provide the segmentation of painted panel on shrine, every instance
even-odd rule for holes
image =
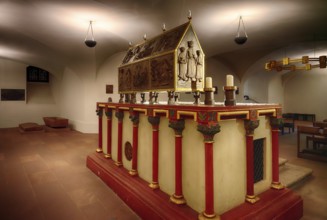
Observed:
[[[145,92],[150,91],[196,91],[202,91],[204,86],[203,83],[204,75],[204,55],[196,35],[190,22],[189,22],[171,30],[164,32],[160,35],[152,39],[147,40],[142,43],[129,48],[123,60],[118,72],[119,88],[119,93]]]

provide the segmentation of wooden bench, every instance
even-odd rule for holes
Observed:
[[[27,132],[42,131],[44,131],[44,127],[36,123],[30,122],[26,122],[28,123],[23,123],[19,124],[19,128],[20,132],[24,133]]]
[[[64,128],[68,127],[68,124],[69,120],[65,118],[57,117],[43,117],[43,119],[45,123],[45,125],[51,128]]]
[[[294,119],[293,115],[288,114],[284,114],[282,115],[283,117],[283,122],[281,127],[280,127],[282,134],[283,136],[285,132],[285,128],[288,128],[288,133],[294,132]]]

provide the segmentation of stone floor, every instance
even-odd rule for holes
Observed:
[[[0,129],[0,220],[30,219],[37,220],[109,220],[132,220],[140,218],[122,202],[111,189],[107,187],[104,183],[85,166],[86,155],[95,150],[97,143],[97,134],[84,134],[74,131],[20,133],[17,128]],[[280,155],[288,159],[288,163],[306,167],[313,170],[311,177],[301,184],[297,184],[292,188],[303,197],[304,203],[304,220],[318,220],[327,219],[327,163],[296,158],[296,133],[280,135]]]
[[[289,164],[297,165],[311,169],[313,172],[311,176],[303,181],[291,187],[293,190],[301,195],[304,201],[304,215],[303,220],[327,220],[327,163],[299,158],[297,156],[297,137],[295,132],[290,134],[286,134],[279,137],[280,149],[280,156],[287,159]]]
[[[86,155],[96,149],[97,137],[95,134],[83,134],[73,131],[19,133],[18,129],[0,129],[0,220],[9,220],[27,219],[36,220],[130,220],[139,219],[139,217],[125,205],[113,191],[109,188],[95,175],[90,170],[86,168]]]

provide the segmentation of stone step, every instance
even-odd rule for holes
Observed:
[[[286,164],[288,161],[287,159],[279,157],[279,167],[280,167]]]
[[[279,176],[280,182],[284,185],[289,188],[291,187],[295,187],[295,185],[302,183],[302,181],[311,176],[312,172],[313,172],[312,169],[300,166],[287,163],[286,163],[282,166],[280,166],[279,172]]]

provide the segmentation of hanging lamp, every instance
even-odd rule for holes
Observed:
[[[96,46],[97,42],[94,39],[93,29],[92,24],[93,23],[91,20],[87,31],[87,33],[85,38],[85,42],[86,46],[91,47],[91,48]]]
[[[237,34],[234,40],[237,44],[241,45],[245,43],[246,42],[248,38],[245,28],[244,22],[242,18],[242,16],[240,16],[239,20],[238,31],[237,29]],[[240,35],[241,29],[241,24],[242,22],[243,31],[243,35]]]

